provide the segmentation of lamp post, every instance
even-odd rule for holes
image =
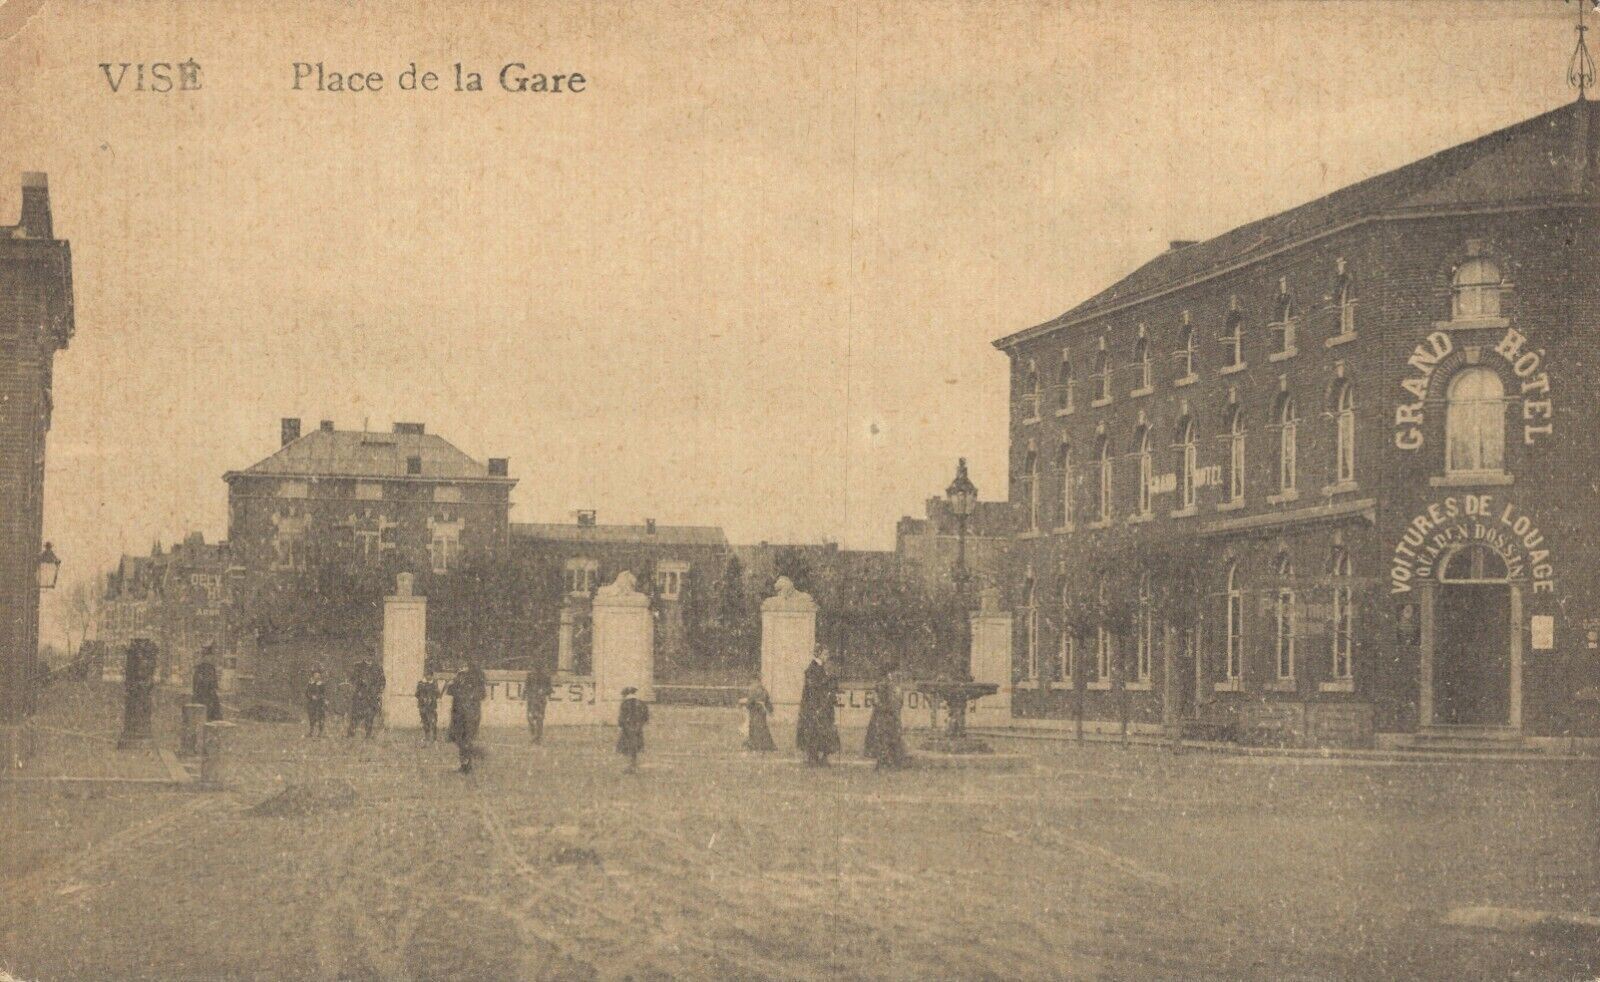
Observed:
[[[959,458],[956,477],[945,491],[950,510],[957,520],[957,553],[952,573],[959,612],[960,626],[959,634],[961,646],[955,657],[956,677],[962,679],[970,678],[970,613],[967,592],[969,575],[966,565],[965,542],[968,522],[975,510],[979,492],[968,476],[966,458]]]
[[[39,590],[49,590],[55,587],[59,573],[61,561],[56,555],[50,542],[46,542],[38,561],[37,578]]]

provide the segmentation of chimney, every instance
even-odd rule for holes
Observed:
[[[592,509],[581,509],[576,512],[578,526],[583,527],[594,527],[596,524],[596,511]]]
[[[28,237],[47,239],[53,238],[48,189],[47,174],[40,172],[24,172],[22,176],[22,201],[19,224]]]
[[[488,463],[488,474],[492,477],[504,477],[508,476],[508,458],[489,458]]]
[[[297,418],[282,418],[281,423],[281,445],[285,446],[297,440],[301,434],[301,420]]]
[[[1197,244],[1197,240],[1170,240],[1169,245],[1169,251],[1173,251]]]
[[[334,422],[331,420],[322,420],[319,427],[322,432],[330,433],[334,432]]]
[[[647,534],[653,535],[657,532],[656,519],[652,518],[645,518],[645,525]]]
[[[412,422],[395,422],[392,429],[395,434],[414,435],[423,435],[425,432],[425,424]]]

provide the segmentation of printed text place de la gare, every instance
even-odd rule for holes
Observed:
[[[331,68],[322,62],[293,62],[292,67],[292,90],[337,93],[376,93],[392,88],[407,92],[422,91],[480,92],[485,90],[484,75],[456,62],[443,71],[430,70],[412,62],[391,79],[381,71],[344,68]],[[531,69],[524,63],[513,61],[503,64],[491,77],[491,84],[506,92],[560,94],[583,93],[589,83],[586,75],[574,72],[547,73]]]

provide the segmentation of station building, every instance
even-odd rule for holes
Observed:
[[[1068,313],[995,342],[1011,361],[1010,492],[1022,527],[1007,564],[1006,593],[1015,614],[1013,714],[1038,720],[1148,729],[1180,723],[1245,739],[1308,745],[1492,741],[1559,748],[1600,737],[1600,585],[1600,452],[1600,244],[1596,224],[1600,108],[1582,100],[1200,243],[1179,243]]]

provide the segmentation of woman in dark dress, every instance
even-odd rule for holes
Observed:
[[[901,721],[901,695],[896,664],[890,662],[874,688],[873,706],[865,737],[864,756],[875,760],[877,769],[895,769],[905,766],[907,759]]]
[[[632,772],[637,771],[637,759],[644,746],[644,727],[649,719],[648,707],[636,697],[637,690],[633,687],[627,687],[622,690],[622,701],[620,706],[618,719],[619,735],[616,747],[618,753],[628,757],[630,761],[625,771]]]
[[[748,750],[761,752],[774,751],[776,746],[772,738],[768,721],[773,709],[770,696],[764,687],[758,682],[750,691],[746,698],[742,701],[746,711],[746,724],[747,732],[743,747]]]
[[[796,735],[797,746],[805,755],[808,766],[826,766],[828,756],[839,751],[840,743],[835,714],[837,683],[827,669],[825,655],[819,648],[805,671]]]

